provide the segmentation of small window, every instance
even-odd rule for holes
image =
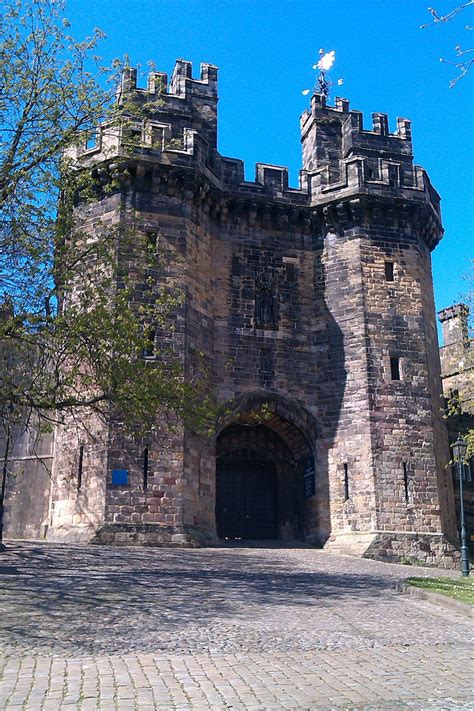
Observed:
[[[398,170],[397,166],[391,165],[390,164],[388,170],[389,186],[392,187],[397,187],[398,185]]]
[[[385,277],[386,281],[393,282],[394,280],[394,263],[390,261],[385,261]]]
[[[87,150],[91,150],[97,148],[97,138],[96,134],[87,135],[85,149]]]
[[[398,356],[390,356],[390,362],[391,380],[401,380],[400,359]]]
[[[288,263],[285,265],[286,269],[286,278],[288,282],[288,283],[293,284],[296,282],[296,268],[295,264],[291,263]]]
[[[241,272],[240,261],[238,256],[237,255],[233,255],[232,260],[232,276],[240,276]]]
[[[152,127],[151,132],[151,144],[154,149],[158,150],[162,150],[163,144],[163,129],[158,127]]]
[[[262,374],[269,375],[272,373],[272,351],[268,348],[262,348],[260,352],[260,371]]]
[[[147,331],[146,336],[146,340],[143,351],[143,357],[149,358],[154,357],[155,353],[155,341],[156,331],[152,329],[152,330]]]
[[[111,482],[113,486],[125,486],[129,485],[129,474],[128,470],[114,469],[112,472]]]
[[[158,240],[158,236],[157,232],[153,231],[149,231],[151,232],[147,232],[147,245],[149,250],[152,251],[156,250],[156,248]]]
[[[464,468],[465,466],[464,472],[465,476],[464,477],[466,482],[473,482],[474,480],[474,457],[471,457],[468,462],[465,463]]]
[[[153,184],[153,171],[151,170],[146,170],[143,176],[143,189],[150,192]]]

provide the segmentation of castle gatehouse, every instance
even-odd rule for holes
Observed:
[[[344,98],[329,105],[324,94],[314,94],[300,121],[303,161],[298,188],[290,187],[285,167],[257,163],[254,182],[245,179],[242,160],[221,156],[217,149],[217,67],[202,64],[200,78],[193,79],[191,63],[178,59],[170,83],[164,73],[152,72],[146,89],[137,88],[134,69],[124,71],[121,96],[147,107],[146,117],[133,128],[138,144],[131,157],[123,151],[124,135],[101,128],[94,148],[74,147],[70,155],[82,167],[98,167],[101,176],[111,175],[121,189],[102,194],[88,209],[86,224],[92,233],[99,218],[116,225],[132,210],[137,233],[145,243],[158,235],[161,246],[177,256],[176,269],[186,296],[176,323],[175,344],[188,376],[204,361],[216,400],[226,406],[214,438],[204,438],[182,426],[162,427],[153,441],[133,441],[112,424],[101,442],[80,443],[66,427],[56,432],[49,493],[30,528],[52,541],[81,541],[137,545],[214,545],[224,540],[274,539],[304,542],[362,555],[443,563],[452,556],[455,531],[452,484],[446,465],[449,458],[446,428],[441,416],[441,388],[430,257],[442,235],[439,198],[424,170],[413,164],[410,120],[399,118],[392,133],[386,114],[374,113],[370,127]],[[78,456],[81,460],[81,486],[77,485]],[[253,413],[266,412],[258,422]]]

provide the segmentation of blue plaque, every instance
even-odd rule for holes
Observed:
[[[128,470],[114,469],[112,472],[112,485],[122,486],[124,485],[128,485],[129,481],[128,480]]]

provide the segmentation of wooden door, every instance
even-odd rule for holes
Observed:
[[[262,539],[272,539],[278,537],[277,497],[275,467],[273,463],[265,463],[252,460],[224,460],[217,463],[216,509],[217,535],[221,538]]]

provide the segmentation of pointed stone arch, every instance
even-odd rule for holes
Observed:
[[[315,418],[299,403],[274,393],[256,391],[239,396],[224,407],[216,429],[216,525],[219,538],[256,539],[265,538],[310,540],[316,536],[317,520],[314,484],[314,454],[317,429]],[[308,481],[308,467],[313,469],[313,481]]]

